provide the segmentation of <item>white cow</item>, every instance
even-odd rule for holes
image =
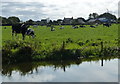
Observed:
[[[33,25],[33,28],[38,28],[38,25]]]
[[[51,31],[55,31],[55,27],[53,26],[51,26]]]
[[[78,26],[74,26],[71,28],[75,29],[79,27]]]
[[[58,28],[60,29],[64,29],[63,25],[62,27]]]
[[[33,39],[35,36],[34,30],[30,28],[28,28],[26,32],[26,35],[31,36],[32,36]]]

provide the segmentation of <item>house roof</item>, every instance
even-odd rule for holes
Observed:
[[[64,18],[64,20],[68,20],[68,21],[73,19],[73,17],[71,18]]]
[[[96,19],[102,22],[109,22],[111,20],[104,17],[100,18],[98,18]]]
[[[89,20],[87,21],[89,22],[94,22],[98,19],[91,19]]]

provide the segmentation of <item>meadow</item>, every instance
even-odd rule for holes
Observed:
[[[17,37],[12,37],[11,32],[11,26],[2,26],[2,50],[3,58],[4,62],[8,62],[8,60],[14,62],[28,61],[32,60],[36,61],[43,60],[66,60],[70,59],[87,58],[97,57],[106,56],[119,56],[117,55],[118,47],[118,24],[112,24],[112,26],[108,27],[103,27],[103,25],[100,25],[95,28],[92,28],[88,26],[87,24],[85,28],[81,28],[73,29],[72,26],[65,25],[64,28],[65,29],[60,29],[59,30],[60,26],[55,26],[55,31],[50,31],[50,27],[42,26],[38,26],[38,28],[34,28],[31,26],[29,27],[34,29],[36,36],[33,40],[33,38],[29,38],[29,36],[26,36],[25,40],[23,42],[21,34],[17,35]]]

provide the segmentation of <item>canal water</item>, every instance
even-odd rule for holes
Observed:
[[[7,65],[3,65],[3,70],[0,76],[0,79],[4,82],[117,82],[118,80],[118,59],[109,59],[105,60],[89,61],[78,62],[80,61],[70,61],[62,62],[64,61],[58,62],[43,62],[27,63],[17,64]]]

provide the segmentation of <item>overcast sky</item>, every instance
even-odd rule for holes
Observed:
[[[90,13],[97,12],[95,13],[101,14],[108,11],[107,10],[108,8],[109,12],[117,16],[118,18],[118,3],[120,0],[38,0],[20,0],[3,0],[2,3],[2,9],[0,6],[0,10],[2,11],[2,16],[7,17],[12,16],[16,16],[20,18],[21,20],[25,21],[29,19],[37,20],[46,19],[44,18],[49,18],[53,20],[59,19],[63,19],[65,17],[69,18],[70,17],[75,17],[73,18],[82,17],[86,19],[87,19]],[[1,16],[1,13],[0,14]]]

